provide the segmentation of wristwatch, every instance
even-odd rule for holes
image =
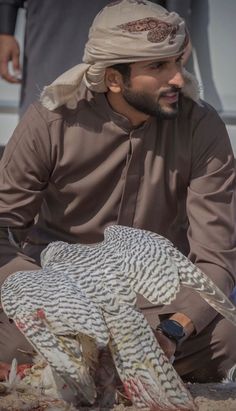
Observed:
[[[170,319],[165,319],[167,320],[163,320],[157,327],[156,330],[157,330],[161,331],[164,335],[170,339],[175,341],[178,347],[182,342],[183,342],[186,337],[186,333],[183,326],[178,322],[174,320]]]

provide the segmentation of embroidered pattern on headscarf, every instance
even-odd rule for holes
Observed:
[[[136,33],[146,31],[148,31],[147,37],[148,41],[155,43],[159,43],[165,41],[169,35],[169,44],[173,44],[176,37],[177,32],[179,28],[179,25],[173,25],[151,17],[129,22],[118,26],[118,27],[125,31]]]

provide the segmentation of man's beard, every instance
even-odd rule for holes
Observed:
[[[123,91],[123,97],[128,104],[140,112],[152,116],[156,116],[162,119],[170,119],[175,117],[178,113],[178,101],[173,103],[168,104],[168,109],[158,103],[158,100],[162,95],[161,93],[156,100],[154,96],[149,94],[144,91],[140,92],[138,91],[134,91],[127,87],[125,87]],[[180,92],[180,88],[173,87],[167,92]],[[166,94],[163,92],[163,96]]]

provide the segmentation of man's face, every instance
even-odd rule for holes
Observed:
[[[153,116],[157,116],[163,118],[171,118],[177,115],[178,109],[179,94],[184,84],[182,73],[182,54],[181,56],[163,59],[162,61],[158,61],[154,60],[149,62],[139,62],[131,64],[131,72],[130,79],[124,82],[123,87],[121,92],[124,99],[128,104],[140,112]]]

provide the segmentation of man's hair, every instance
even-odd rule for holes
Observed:
[[[131,72],[131,68],[130,63],[119,63],[121,64],[116,64],[111,66],[112,68],[116,70],[122,75],[124,83],[127,85],[129,84]]]

